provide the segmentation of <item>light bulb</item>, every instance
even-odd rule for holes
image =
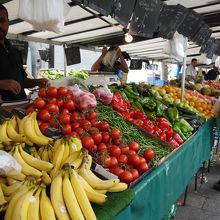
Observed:
[[[133,41],[133,36],[128,33],[126,33],[125,36],[125,40],[128,44],[129,43]]]

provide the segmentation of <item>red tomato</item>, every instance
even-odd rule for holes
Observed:
[[[144,163],[140,163],[138,166],[138,170],[140,174],[142,174],[148,170],[149,168],[147,163],[146,162]]]
[[[129,184],[133,181],[133,176],[131,172],[127,170],[124,171],[124,172],[119,175],[119,178],[121,181],[126,183]]]
[[[70,100],[66,100],[68,101],[65,101],[63,105],[64,105],[64,107],[71,111],[74,110],[75,110],[75,105],[74,101]]]
[[[111,159],[110,165],[109,166],[110,168],[114,168],[118,166],[118,161],[116,157],[112,156]]]
[[[133,150],[129,150],[127,154],[128,156],[135,155],[136,155],[136,152]]]
[[[83,147],[87,149],[87,150],[91,150],[92,149],[94,145],[94,141],[92,137],[87,135],[88,136],[84,136],[82,139],[82,143]]]
[[[140,157],[136,154],[132,155],[130,155],[128,159],[129,160],[129,164],[130,164],[136,167],[140,164]]]
[[[119,167],[114,167],[116,168],[110,168],[109,171],[114,174],[118,176],[125,171],[123,169]]]
[[[109,143],[110,139],[110,136],[108,132],[103,132],[102,135],[102,142],[107,143]]]
[[[57,96],[57,88],[55,87],[49,87],[46,92],[47,96],[48,97],[52,97],[56,98]]]
[[[42,109],[45,105],[46,104],[44,100],[41,98],[36,98],[34,101],[34,106],[39,109]]]
[[[80,101],[80,103],[78,105],[79,110],[84,111],[88,108],[88,104],[86,102],[82,101]]]
[[[115,157],[119,157],[121,153],[121,149],[117,146],[116,145],[112,145],[109,149],[109,153],[110,155]]]
[[[70,116],[67,114],[60,114],[59,118],[59,122],[65,124],[69,124],[70,122]]]
[[[59,113],[59,107],[57,105],[53,104],[47,104],[45,107],[46,111],[47,109],[49,113]]]
[[[49,127],[48,123],[42,122],[44,123],[41,123],[39,127],[42,133],[44,133]]]
[[[120,130],[116,128],[113,128],[110,133],[111,138],[115,140],[115,139],[119,139],[120,137]]]
[[[64,108],[63,108],[60,113],[60,114],[64,115],[65,114],[70,114],[68,109]]]
[[[129,150],[129,148],[126,144],[125,146],[120,146],[121,150],[121,154],[128,154]]]
[[[99,130],[104,131],[105,131],[109,130],[109,126],[108,122],[104,121],[99,123],[98,122],[98,126],[97,124]]]
[[[152,160],[153,159],[155,155],[154,151],[150,148],[148,148],[144,151],[143,155],[147,161]]]
[[[65,87],[59,87],[57,91],[57,95],[58,97],[63,96],[65,97],[68,93],[68,89]]]
[[[69,134],[70,136],[76,138],[74,137],[78,137],[78,136],[77,132],[74,131]]]
[[[91,127],[88,132],[91,134],[99,132],[99,130],[95,127]]]
[[[25,110],[25,114],[28,115],[28,114],[33,112],[34,110],[35,109],[31,106],[27,107]],[[39,111],[38,110],[38,112],[39,112]]]
[[[105,155],[103,156],[102,154],[99,158],[98,163],[99,164],[103,166],[105,168],[109,168],[111,162],[111,158],[109,156]]]
[[[72,112],[71,118],[71,122],[79,121],[81,118],[78,112]]]
[[[133,169],[128,170],[131,172],[131,173],[133,177],[133,180],[137,179],[140,175],[139,174],[138,170],[133,168]]]
[[[106,150],[107,152],[107,147],[105,143],[99,143],[97,147],[97,150],[100,151]]]
[[[49,121],[51,118],[51,116],[49,112],[47,111],[49,110],[43,109],[39,111],[39,116],[42,121]]]
[[[75,122],[71,124],[71,129],[75,131],[76,129],[80,127],[80,123],[76,122]]]
[[[47,98],[47,103],[50,104],[56,104],[56,98],[49,98],[48,100]]]
[[[71,126],[68,124],[64,124],[66,125],[62,125],[62,133],[66,135],[69,135],[71,132]]]
[[[142,163],[146,162],[145,158],[144,158],[140,156],[139,155],[140,163]]]
[[[92,125],[91,125],[90,121],[86,120],[84,120],[80,123],[80,127],[84,129],[85,130],[89,130],[90,129]]]
[[[63,105],[63,101],[64,103],[63,99],[57,99],[56,102],[56,104],[60,109]]]
[[[90,121],[93,127],[97,127],[98,123],[99,122],[95,119],[94,119],[90,120]]]
[[[140,148],[139,144],[137,142],[133,141],[130,143],[129,142],[129,146],[128,144],[130,150],[134,150],[135,152],[139,152],[138,151]]]
[[[83,130],[85,129],[83,129],[79,127],[80,128],[78,128],[74,131],[78,132],[76,133],[81,136],[85,131]]]
[[[49,121],[50,127],[57,128],[59,127],[59,123],[57,118],[51,117],[51,119]]]
[[[86,115],[86,118],[90,121],[94,119],[96,119],[96,112],[94,110],[90,110]]]
[[[46,97],[46,89],[44,88],[40,88],[38,92],[38,96],[42,98]]]
[[[92,133],[91,136],[93,139],[95,144],[99,144],[102,140],[102,134],[98,132],[94,132],[96,133]]]
[[[128,160],[128,157],[126,155],[122,154],[120,155],[119,155],[117,159],[118,159],[119,166],[121,164],[127,164]]]

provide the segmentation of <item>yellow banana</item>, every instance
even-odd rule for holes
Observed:
[[[120,192],[125,190],[129,187],[128,186],[126,183],[120,182],[116,184],[112,187],[108,189],[108,192]]]
[[[91,188],[98,189],[108,189],[112,187],[119,182],[121,181],[119,179],[103,180],[97,177],[91,170],[87,170],[86,168],[82,167],[79,170],[79,174],[93,187]]]
[[[87,161],[86,162],[84,166],[86,167],[84,168],[90,170],[92,165],[92,156],[88,154],[85,156]]]
[[[40,198],[41,188],[39,187],[36,193],[31,197],[30,198],[30,203],[28,209],[27,216],[27,220],[40,220],[40,211],[39,207],[40,203]]]
[[[43,152],[45,147],[40,147],[38,151],[38,154],[41,158],[42,160],[42,154]]]
[[[51,162],[52,164],[53,158],[53,153],[51,147],[49,150],[48,148],[48,152],[49,162]]]
[[[24,124],[26,120],[28,117],[28,115],[27,115],[22,119],[17,118],[18,125],[18,129],[20,134],[25,134],[24,131]],[[24,141],[27,145],[32,146],[35,144],[32,142],[25,136],[25,140]]]
[[[25,193],[18,199],[16,205],[15,203],[14,209],[12,213],[12,219],[21,220],[25,220],[27,219],[28,209],[30,205],[30,201],[32,198],[34,192],[33,188],[32,190],[29,190]]]
[[[95,191],[102,194],[105,194],[109,191],[105,190],[101,190],[95,189]]]
[[[50,175],[52,179],[60,168],[61,168],[61,164],[64,152],[64,144],[61,144],[60,148],[59,149],[54,156],[54,168],[51,170]]]
[[[22,172],[26,175],[31,175],[39,177],[43,174],[38,170],[32,167],[25,162],[19,152],[18,147],[16,147],[13,156],[19,164],[20,164],[22,168]]]
[[[35,147],[31,147],[30,149],[29,147],[30,155],[31,155],[36,158],[41,160],[41,158],[38,153]]]
[[[88,198],[90,202],[93,202],[98,204],[102,204],[106,202],[106,200],[107,196],[103,194],[99,193],[92,188],[86,181],[84,178],[79,175],[78,176],[79,180],[85,191]]]
[[[18,193],[17,191],[10,200],[8,207],[6,211],[4,220],[10,220],[14,219],[12,217],[13,211],[14,213],[14,208],[19,198],[27,192],[29,191],[29,188],[24,184],[18,191]],[[17,220],[17,218],[15,219]]]
[[[0,184],[2,184],[2,183],[6,185],[7,183],[7,181],[5,177],[0,177]]]
[[[36,134],[40,137],[48,139],[48,141],[52,141],[52,139],[42,134],[42,132],[41,132],[37,122],[36,115],[37,117],[37,112],[32,112],[30,117],[32,118],[34,125],[34,129]]]
[[[70,218],[69,216],[64,202],[62,190],[62,172],[60,172],[53,180],[51,184],[50,192],[51,202],[54,209],[56,215],[58,219],[66,220],[70,220]]]
[[[18,173],[14,175],[8,175],[8,177],[10,177],[16,180],[21,181],[25,180],[26,176],[26,175],[22,173]]]
[[[13,119],[10,119],[7,123],[6,132],[7,130],[7,135],[13,142],[17,142],[20,143],[24,142],[25,138],[24,134],[20,134],[16,132],[15,128],[13,126],[11,120]]]
[[[74,138],[72,137],[68,139],[68,143],[70,150],[70,154],[76,151],[80,151],[82,148],[82,144],[80,139],[78,138]]]
[[[56,219],[53,207],[52,206],[50,199],[47,197],[46,193],[46,189],[44,189],[46,188],[42,189],[40,201],[40,211],[41,219],[44,220],[56,220]]]
[[[34,120],[29,116],[24,122],[23,129],[24,127],[24,133],[27,138],[32,142],[40,146],[43,145],[47,145],[49,142],[48,138],[44,137],[44,138],[37,135],[34,128]]]
[[[9,196],[14,193],[21,187],[23,183],[21,182],[16,182],[18,183],[14,183],[13,185],[9,186],[7,186],[3,184],[1,184],[4,195]]]
[[[71,169],[70,178],[72,186],[78,202],[82,211],[83,215],[84,215],[85,219],[91,220],[95,220],[96,218],[95,214],[88,198],[84,189],[80,183],[79,181],[77,172],[75,170]]]
[[[63,183],[62,185],[63,189],[63,197],[69,214],[71,219],[74,220],[84,220],[84,218],[76,197],[72,187],[71,183],[69,179],[69,174],[66,172],[68,172],[67,170],[64,174]]]
[[[16,183],[21,182],[10,177],[6,177],[8,185],[10,185],[10,186]]]
[[[48,151],[46,148],[46,146],[42,152],[41,156],[43,161],[49,162],[49,158]]]
[[[25,162],[30,165],[30,166],[35,168],[41,171],[43,170],[48,172],[53,168],[53,164],[50,163],[42,160],[40,160],[34,157],[27,153],[20,147],[19,150],[20,148],[20,154]]]
[[[83,154],[79,151],[78,151],[76,152],[75,152],[70,155],[69,156],[66,160],[62,162],[61,167],[66,163],[71,164],[69,165],[74,166],[74,169],[78,169],[82,162],[83,158]]]
[[[18,134],[19,133],[18,130],[17,118],[18,117],[14,115],[13,117],[12,115],[12,119],[11,117],[10,122],[12,126],[15,130]]]
[[[53,163],[54,165],[55,158],[54,158],[57,153],[58,150],[59,152],[59,149],[62,143],[62,139],[58,139],[54,142],[53,149]]]
[[[49,175],[48,175],[46,171],[42,171],[42,177],[41,178],[44,184],[45,183],[47,185],[51,184],[51,179]]]
[[[65,162],[69,155],[69,147],[66,143],[66,141],[64,141],[64,152],[61,164],[63,164]]]
[[[1,133],[0,137],[0,141],[5,144],[8,145],[9,145],[9,144],[12,140],[8,137],[7,132],[7,126],[8,122],[6,121],[4,121],[0,126],[0,135]]]
[[[4,196],[1,184],[0,185],[0,206],[4,206],[7,202],[5,199],[5,196]]]

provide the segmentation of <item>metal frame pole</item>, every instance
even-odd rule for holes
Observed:
[[[64,77],[68,76],[67,75],[66,66],[67,63],[66,60],[65,48],[65,44],[63,44],[64,58]]]
[[[186,56],[184,56],[183,61],[183,70],[181,84],[181,102],[185,101],[184,100],[184,95],[185,87],[185,83],[186,69]]]

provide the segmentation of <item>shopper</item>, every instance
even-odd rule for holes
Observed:
[[[103,47],[101,56],[100,56],[92,66],[91,69],[91,71],[96,71],[113,72],[119,76],[119,78],[123,79],[123,81],[126,81],[128,70],[129,72],[128,67],[120,48],[116,45],[113,46],[112,46],[108,49],[105,47]]]
[[[205,75],[204,79],[207,80],[216,80],[217,76],[220,75],[220,73],[218,67],[217,68],[214,64],[213,66],[213,69],[209,70],[207,74]]]
[[[186,72],[186,78],[187,80],[194,79],[195,79],[197,72],[196,73],[196,68],[198,61],[197,63],[197,59],[193,58],[191,61],[191,64],[187,67]]]
[[[41,79],[31,79],[27,78],[27,75],[24,70],[22,64],[22,57],[19,51],[10,44],[9,40],[5,39],[8,32],[9,27],[8,12],[6,8],[0,3],[0,58],[1,62],[0,69],[0,96],[3,101],[10,101],[22,99],[27,98],[25,93],[24,88],[29,88],[37,86],[44,87],[48,82],[48,80],[43,78]]]

